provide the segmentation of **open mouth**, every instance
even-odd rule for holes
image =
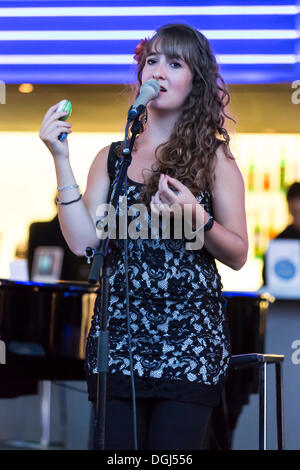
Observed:
[[[160,86],[160,91],[165,92],[167,91],[164,87]]]

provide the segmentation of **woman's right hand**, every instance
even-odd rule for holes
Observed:
[[[66,121],[58,120],[69,113],[63,112],[56,112],[59,103],[56,103],[47,111],[43,119],[40,130],[39,136],[44,143],[50,151],[55,159],[64,159],[69,157],[69,152],[68,141],[66,137],[62,142],[58,138],[61,133],[65,133],[69,134],[73,131],[71,129],[72,125]]]

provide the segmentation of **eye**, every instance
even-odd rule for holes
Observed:
[[[170,64],[172,68],[177,68],[175,69],[180,68],[183,66],[177,61],[172,61]]]
[[[148,60],[147,58],[147,63],[148,65],[152,65],[156,62],[155,59],[151,58],[149,58]]]

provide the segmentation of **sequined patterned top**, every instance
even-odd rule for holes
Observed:
[[[199,250],[187,250],[184,236],[180,239],[156,239],[128,238],[128,263],[130,318],[131,337],[136,396],[159,396],[215,406],[218,402],[226,376],[230,355],[230,341],[226,313],[226,301],[222,294],[222,284],[214,259],[204,247]],[[110,298],[108,310],[109,319],[108,324],[110,335],[108,393],[112,396],[124,397],[130,395],[130,370],[126,316],[125,291],[124,239],[115,239],[110,242],[111,248],[110,260],[113,271],[110,281]],[[100,292],[96,301],[90,332],[87,339],[86,356],[87,380],[90,400],[96,400],[97,351],[100,317]],[[120,160],[115,153],[120,141],[111,145],[108,158],[108,170],[112,189],[116,183]],[[133,181],[128,178],[127,197],[128,208],[137,202],[142,185]],[[209,214],[212,214],[211,193],[207,190],[200,193],[197,199]],[[151,228],[151,221],[148,213],[148,223]],[[128,224],[135,218],[128,218]]]

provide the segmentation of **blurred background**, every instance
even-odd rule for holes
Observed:
[[[71,118],[73,132],[68,138],[73,169],[79,185],[84,190],[90,164],[99,150],[110,142],[123,139],[124,125],[132,94],[123,85],[109,84],[96,84],[33,84],[29,85],[6,84],[6,104],[0,107],[1,172],[0,179],[1,214],[0,223],[0,277],[9,277],[9,263],[16,257],[24,257],[30,223],[34,221],[48,220],[54,216],[56,209],[53,203],[56,187],[56,180],[52,156],[39,137],[39,129],[45,113],[50,106],[65,98],[71,100],[73,108]],[[261,286],[262,258],[270,239],[283,230],[290,220],[286,200],[286,189],[293,182],[300,179],[300,136],[297,132],[300,127],[299,105],[293,104],[291,98],[294,91],[289,84],[230,84],[231,102],[228,111],[237,121],[237,125],[231,128],[232,150],[244,178],[249,239],[249,252],[247,264],[238,273],[219,263],[225,290],[256,290]],[[24,88],[32,91],[24,93]]]
[[[30,224],[34,221],[49,220],[55,213],[53,202],[56,184],[52,157],[38,136],[41,121],[48,108],[62,99],[69,99],[73,106],[72,116],[73,132],[68,138],[72,163],[77,180],[83,192],[85,187],[88,169],[97,152],[111,141],[123,138],[126,115],[132,99],[130,87],[135,81],[134,49],[141,38],[150,37],[156,28],[169,22],[185,22],[199,29],[209,40],[220,67],[220,73],[227,83],[231,96],[228,112],[237,122],[236,126],[227,122],[232,140],[232,150],[243,175],[246,189],[246,205],[250,246],[247,264],[238,272],[219,264],[225,290],[256,290],[261,286],[262,257],[270,241],[290,222],[285,195],[288,185],[300,179],[299,144],[299,102],[300,74],[298,58],[299,42],[298,28],[299,24],[298,2],[258,0],[253,2],[241,2],[233,0],[190,2],[171,1],[127,2],[122,0],[113,2],[101,1],[68,1],[54,2],[48,1],[0,2],[0,73],[2,96],[0,110],[1,173],[0,180],[1,213],[0,224],[0,277],[9,277],[9,263],[15,258],[26,256],[26,243]]]

